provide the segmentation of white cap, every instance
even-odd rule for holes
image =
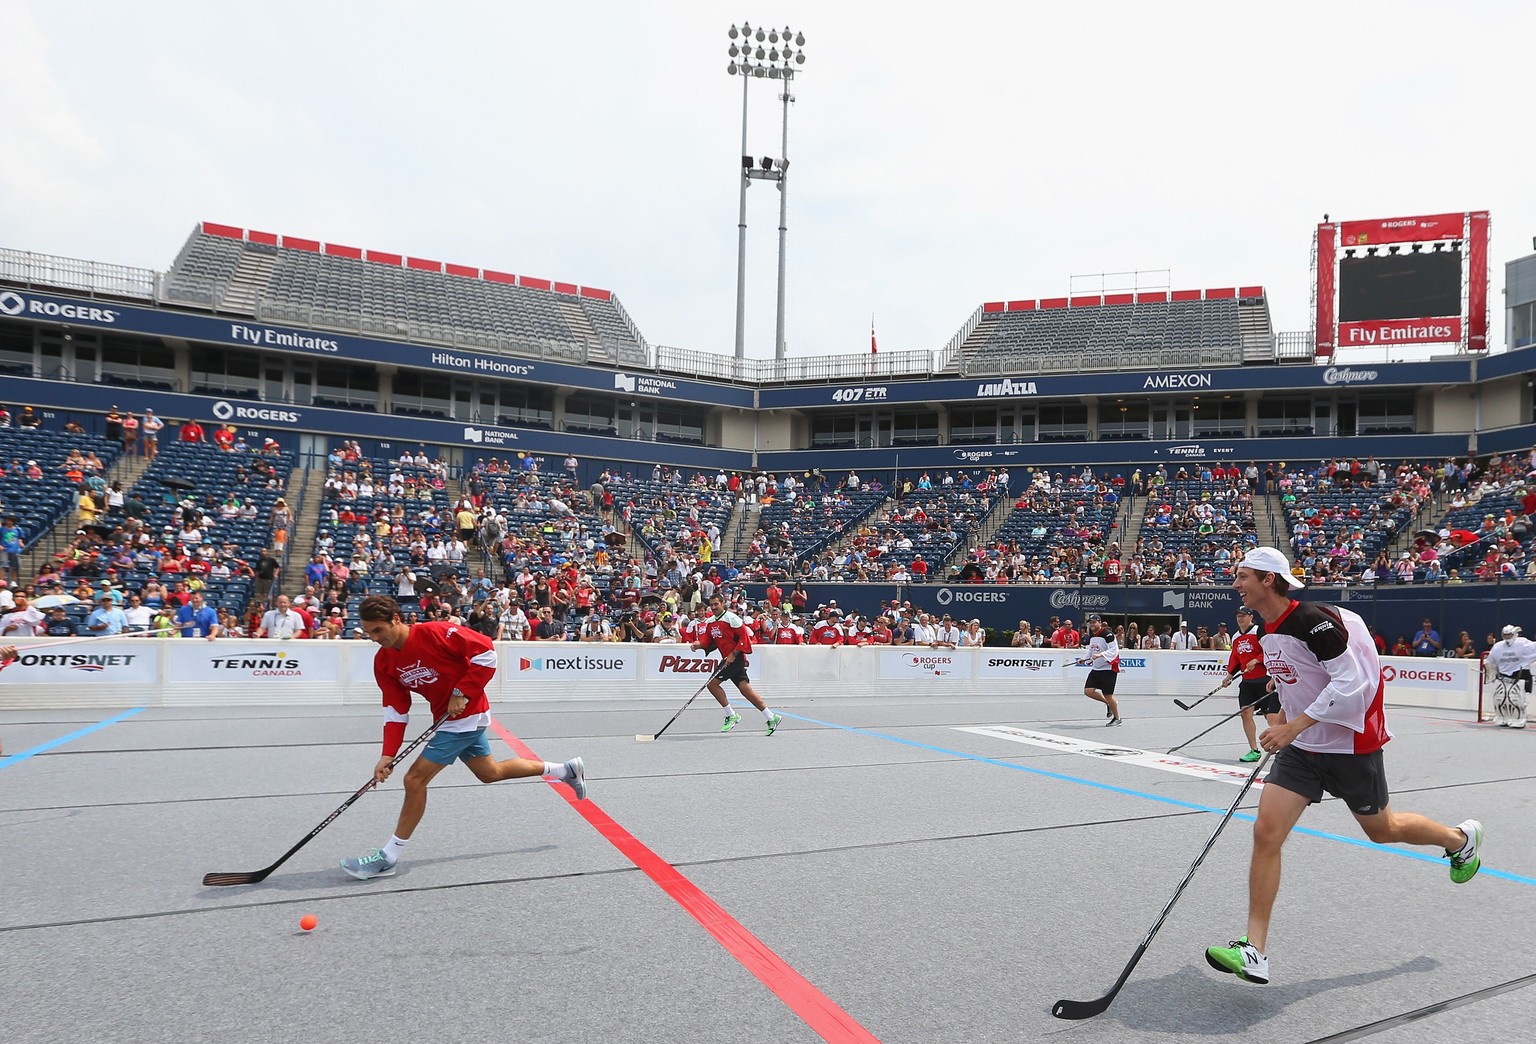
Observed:
[[[1502,632],[1503,636],[1508,637],[1516,635],[1520,632],[1520,628],[1512,624],[1508,624],[1503,627]]]
[[[1273,572],[1284,578],[1292,589],[1304,587],[1303,582],[1292,575],[1290,563],[1284,553],[1274,547],[1258,546],[1247,551],[1237,565],[1240,569],[1244,567],[1263,572]]]

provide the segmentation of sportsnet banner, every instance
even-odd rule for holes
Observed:
[[[33,643],[18,639],[19,659],[5,668],[3,684],[7,686],[34,685],[58,686],[66,690],[78,686],[153,685],[159,682],[158,640],[109,642],[100,645],[49,650],[48,640]],[[123,702],[132,702],[138,694],[130,690],[123,693]]]
[[[1346,247],[1371,246],[1383,244],[1462,239],[1465,219],[1465,213],[1445,214],[1400,218],[1339,222],[1342,244]]]
[[[1385,347],[1408,344],[1454,343],[1460,341],[1462,334],[1462,319],[1458,316],[1429,318],[1376,320],[1338,323],[1338,344],[1339,348],[1362,347]]]

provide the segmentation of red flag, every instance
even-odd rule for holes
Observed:
[[[874,322],[874,319],[872,315],[871,324],[871,354],[877,354],[877,346]]]

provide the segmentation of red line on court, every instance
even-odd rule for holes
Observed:
[[[592,800],[578,801],[567,786],[550,784],[580,815],[711,935],[733,957],[771,991],[826,1042],[879,1042],[877,1038],[813,985],[693,883],[604,812]],[[494,718],[490,727],[522,758],[544,760]]]

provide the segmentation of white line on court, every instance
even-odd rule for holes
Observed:
[[[1108,759],[1193,777],[1217,780],[1240,786],[1247,782],[1251,774],[1249,770],[1177,756],[1152,752],[1008,726],[954,726],[955,730],[1098,758]],[[1264,785],[1261,780],[1254,783],[1256,788]]]

